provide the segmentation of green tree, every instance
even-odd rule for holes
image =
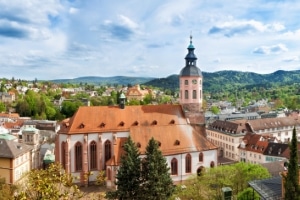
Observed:
[[[111,199],[141,199],[141,193],[139,193],[140,188],[141,184],[141,175],[140,171],[141,161],[139,157],[140,155],[138,150],[135,144],[132,140],[131,137],[129,137],[124,145],[124,149],[125,153],[121,158],[121,162],[120,167],[116,176],[117,181],[116,182],[117,190],[115,191],[107,192],[106,197],[106,198]]]
[[[20,186],[20,190],[17,194],[15,199],[26,200],[26,199],[31,200],[39,200],[46,199],[50,200],[65,199],[78,199],[82,197],[82,194],[78,188],[77,185],[73,184],[73,177],[69,174],[65,173],[61,165],[56,163],[50,165],[47,169],[33,170],[29,172],[25,178],[26,179],[23,185]]]
[[[4,103],[2,102],[0,102],[0,112],[5,112],[6,111],[6,107]]]
[[[266,168],[265,168],[260,165],[248,163],[241,162],[236,164],[228,165],[224,165],[213,168],[207,170],[199,177],[193,177],[186,182],[184,189],[181,189],[183,185],[179,185],[176,191],[176,196],[185,199],[189,199],[193,197],[194,194],[199,199],[206,199],[207,195],[213,199],[222,199],[222,194],[221,189],[224,187],[228,187],[232,188],[233,195],[237,195],[241,192],[248,188],[248,182],[252,180],[266,178],[270,177],[270,175]]]
[[[5,179],[6,178],[2,177],[0,179],[0,200],[13,200],[14,198],[13,196],[16,189],[16,186],[15,185],[11,185],[7,184]]]
[[[297,139],[296,129],[294,126],[292,138],[290,145],[290,157],[288,167],[288,171],[286,175],[284,177],[285,183],[284,181],[285,196],[285,200],[293,200],[300,199],[299,177],[298,155],[297,142],[298,144]]]
[[[158,143],[152,138],[151,138],[146,148],[146,156],[143,160],[142,165],[142,190],[141,194],[143,194],[143,199],[149,199],[153,200],[158,199],[160,200],[167,199],[173,195],[174,189],[173,182],[170,176],[169,169],[167,164],[166,159],[162,154],[162,153],[159,149]]]
[[[258,193],[254,191],[253,190],[253,189],[249,187],[238,194],[238,198],[236,199],[241,200],[251,200],[260,199],[260,197]]]
[[[73,116],[73,115],[81,105],[84,105],[79,101],[64,101],[62,104],[62,106],[61,113],[67,117],[69,117]]]
[[[213,114],[219,114],[220,113],[220,109],[216,106],[211,106],[211,109],[210,109]]]

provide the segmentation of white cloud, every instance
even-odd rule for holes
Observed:
[[[78,13],[79,9],[72,7],[70,9],[69,7],[69,12],[70,14],[74,14]]]
[[[286,62],[296,62],[300,60],[299,56],[293,56],[295,57],[284,58],[283,61]]]
[[[253,51],[254,54],[267,54],[265,55],[272,54],[278,54],[288,51],[288,48],[283,44],[276,44],[278,45],[266,46],[261,46],[257,48],[256,47]]]
[[[276,32],[281,31],[285,29],[284,25],[280,24],[281,23],[265,24],[264,23],[254,20],[247,20],[249,21],[241,20],[237,20],[233,21],[228,21],[212,27],[209,31],[209,34],[219,34],[223,35],[227,37],[231,37],[237,35],[247,34],[257,32],[263,33],[266,32]]]

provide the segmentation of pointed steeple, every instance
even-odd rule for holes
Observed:
[[[202,76],[201,70],[196,66],[196,62],[197,58],[195,54],[194,53],[195,48],[192,42],[192,35],[190,35],[190,43],[187,49],[188,49],[188,53],[185,58],[186,62],[186,63],[185,67],[181,70],[180,75],[183,76]]]
[[[185,58],[186,62],[186,66],[192,66],[190,65],[196,66],[196,62],[197,58],[195,54],[194,53],[195,48],[194,47],[192,43],[192,35],[190,35],[190,43],[187,49],[188,49],[188,53]]]

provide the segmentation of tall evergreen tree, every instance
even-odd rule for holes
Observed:
[[[125,142],[124,147],[125,154],[121,156],[121,162],[120,167],[116,176],[116,182],[117,190],[115,191],[111,191],[106,193],[106,198],[111,199],[132,199],[130,200],[141,199],[139,196],[139,191],[141,183],[141,175],[140,171],[141,161],[139,157],[140,155],[138,150],[135,144],[130,137],[127,138],[129,139]]]
[[[158,149],[159,147],[158,143],[152,137],[146,148],[146,156],[142,162],[142,179],[143,183],[141,189],[143,195],[143,199],[160,200],[168,199],[172,195],[174,191],[173,181],[170,176],[169,169],[165,158],[162,154],[160,150]]]
[[[298,155],[297,140],[297,138],[296,129],[294,126],[292,138],[290,145],[290,158],[288,166],[288,170],[287,175],[283,178],[285,178],[285,182],[284,186],[285,190],[285,200],[293,200],[300,199],[299,177]]]

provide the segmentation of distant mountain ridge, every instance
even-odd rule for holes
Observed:
[[[203,78],[203,89],[210,92],[214,91],[218,91],[223,88],[231,88],[236,87],[234,88],[250,87],[248,86],[255,87],[253,86],[262,87],[266,87],[277,84],[278,85],[284,85],[296,83],[300,83],[300,70],[288,71],[280,70],[273,73],[267,74],[260,74],[252,72],[242,72],[238,71],[224,70],[225,71],[211,72],[213,73],[207,72],[202,72]],[[151,85],[151,86],[164,88],[166,89],[177,90],[179,86],[179,75],[172,75],[166,78],[155,79],[143,84],[146,85]]]
[[[59,79],[51,80],[52,82],[57,83],[72,83],[74,84],[85,83],[97,85],[117,84],[124,85],[131,84],[133,85],[138,84],[142,84],[146,82],[148,82],[156,78],[151,77],[135,77],[121,76],[105,77],[88,76],[84,77],[80,77],[72,79]]]
[[[269,85],[292,84],[296,83],[300,83],[300,70],[289,71],[279,70],[269,74],[260,74],[252,72],[243,72],[239,71],[223,70],[225,71],[211,72],[202,72],[203,78],[203,86],[204,90],[209,91],[213,91],[220,90],[220,88],[233,87],[237,87],[260,86],[266,87]],[[52,80],[53,82],[60,83],[85,83],[98,85],[115,84],[127,85],[128,84],[134,85],[135,84],[142,84],[147,86],[151,86],[174,90],[178,90],[179,86],[179,75],[171,75],[165,78],[141,77],[113,76],[115,77],[97,77],[93,76],[81,77],[73,79],[64,79]]]

